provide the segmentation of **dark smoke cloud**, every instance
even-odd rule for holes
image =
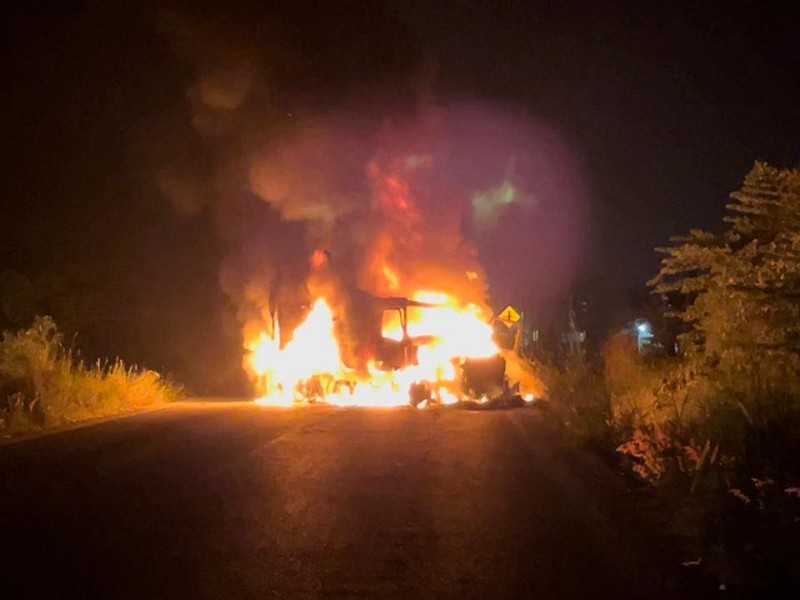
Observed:
[[[180,160],[160,166],[156,176],[163,192],[184,215],[210,210],[227,250],[220,278],[224,290],[236,303],[245,328],[263,328],[276,304],[308,298],[309,257],[315,248],[328,248],[336,283],[378,294],[406,294],[415,289],[441,289],[482,305],[489,300],[487,284],[491,284],[496,309],[507,302],[545,304],[568,285],[584,249],[586,191],[576,158],[558,134],[528,115],[509,108],[477,102],[432,102],[425,92],[404,107],[360,100],[321,111],[288,104],[270,85],[267,55],[250,39],[212,21],[195,21],[165,12],[161,28],[194,74],[186,92],[190,123],[203,148],[203,159],[190,164]],[[401,283],[394,287],[380,269],[388,265]],[[207,167],[207,173],[198,173],[197,162]]]
[[[267,144],[262,148],[256,148],[247,158],[250,189],[279,212],[287,220],[333,224],[338,220],[355,212],[363,211],[368,205],[369,190],[365,175],[365,166],[371,158],[375,142],[375,125],[366,120],[352,115],[331,113],[324,115],[296,116],[295,131],[290,140],[278,145]]]

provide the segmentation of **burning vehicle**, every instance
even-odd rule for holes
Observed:
[[[439,292],[418,292],[411,298],[395,296],[379,297],[352,289],[347,295],[348,301],[337,305],[319,297],[312,302],[304,319],[291,335],[282,336],[278,314],[273,316],[272,335],[262,334],[249,345],[248,367],[256,374],[260,396],[257,402],[268,405],[290,405],[295,403],[322,402],[336,405],[383,406],[409,405],[416,407],[470,403],[474,406],[489,403],[506,405],[519,398],[518,390],[512,390],[506,376],[506,360],[493,339],[493,330],[486,315],[474,304],[461,304],[452,296]]]
[[[317,402],[347,406],[427,406],[438,405],[505,406],[537,392],[523,392],[510,385],[505,368],[519,358],[513,353],[502,352],[495,340],[491,311],[486,302],[489,287],[475,250],[461,235],[460,225],[449,212],[416,200],[430,195],[439,183],[430,168],[431,161],[392,160],[387,167],[371,162],[366,171],[373,190],[369,209],[352,217],[349,230],[358,232],[353,239],[342,235],[336,227],[328,230],[333,252],[318,246],[302,271],[289,278],[297,283],[285,294],[279,289],[261,297],[258,329],[245,332],[245,366],[256,384],[259,403],[271,405]],[[283,281],[281,274],[272,281]],[[530,388],[542,390],[538,383]]]
[[[508,376],[510,367],[521,359],[513,353],[502,351],[494,339],[487,278],[474,244],[461,231],[474,187],[450,180],[452,154],[438,142],[436,118],[423,127],[380,133],[387,146],[371,158],[342,154],[338,136],[328,148],[318,137],[303,141],[294,153],[286,151],[257,160],[250,176],[254,191],[279,209],[284,220],[304,223],[306,238],[302,254],[276,251],[259,264],[267,265],[254,286],[244,286],[244,366],[255,384],[259,404],[275,405],[316,402],[347,406],[507,405],[523,398],[543,395],[541,383],[534,383],[525,390]],[[331,167],[339,179],[354,183],[336,193],[310,185],[317,177],[302,167],[307,151],[315,157],[313,164],[327,167],[343,156],[353,158],[344,171]],[[309,257],[302,266],[298,256]]]

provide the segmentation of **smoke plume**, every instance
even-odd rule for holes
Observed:
[[[279,309],[282,327],[296,324],[311,296],[323,294],[342,307],[354,302],[354,290],[381,296],[405,296],[417,290],[439,290],[488,309],[489,303],[544,303],[568,284],[582,251],[585,191],[576,159],[555,131],[520,111],[479,102],[432,101],[429,93],[412,94],[411,102],[368,101],[363,93],[332,107],[314,108],[280,94],[269,78],[271,58],[249,36],[215,21],[188,20],[178,14],[165,13],[160,26],[181,60],[191,68],[191,80],[186,91],[189,123],[203,152],[199,160],[162,165],[157,176],[163,193],[184,214],[210,211],[226,253],[220,276],[221,286],[237,306],[245,338],[272,326],[272,315]]]

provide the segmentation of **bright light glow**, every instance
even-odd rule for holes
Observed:
[[[479,358],[487,358],[497,353],[498,349],[492,338],[492,328],[484,319],[479,308],[472,303],[460,308],[456,298],[444,293],[435,291],[419,291],[413,295],[412,300],[437,305],[433,307],[409,307],[408,312],[407,332],[411,337],[430,336],[434,338],[430,344],[420,348],[420,364],[424,357],[426,363],[434,362],[440,365],[448,364],[450,359],[462,357]],[[390,312],[383,324],[382,335],[388,339],[401,340],[403,334],[399,314]]]
[[[440,292],[428,291],[415,294],[414,300],[435,303],[435,307],[409,307],[407,330],[411,337],[424,336],[425,343],[417,346],[417,363],[396,371],[380,371],[372,360],[367,365],[367,373],[356,373],[344,367],[335,333],[333,313],[324,299],[318,299],[304,322],[295,330],[293,338],[283,349],[279,349],[279,342],[262,333],[247,346],[249,353],[246,365],[259,381],[259,404],[288,406],[296,402],[314,400],[340,406],[396,406],[409,404],[409,385],[426,380],[431,386],[434,403],[453,404],[460,399],[450,389],[455,388],[456,363],[465,358],[487,358],[499,352],[492,339],[492,328],[483,319],[479,308],[472,303],[460,308],[455,298]],[[402,329],[397,311],[387,311],[388,318],[383,324],[383,337],[402,341]]]

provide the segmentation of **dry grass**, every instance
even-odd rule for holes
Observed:
[[[108,364],[97,363],[89,367],[64,348],[62,337],[51,317],[39,317],[30,328],[16,332],[5,332],[0,343],[0,429],[9,432],[22,432],[63,425],[79,421],[157,405],[180,399],[183,390],[154,371],[126,366],[120,359]]]

